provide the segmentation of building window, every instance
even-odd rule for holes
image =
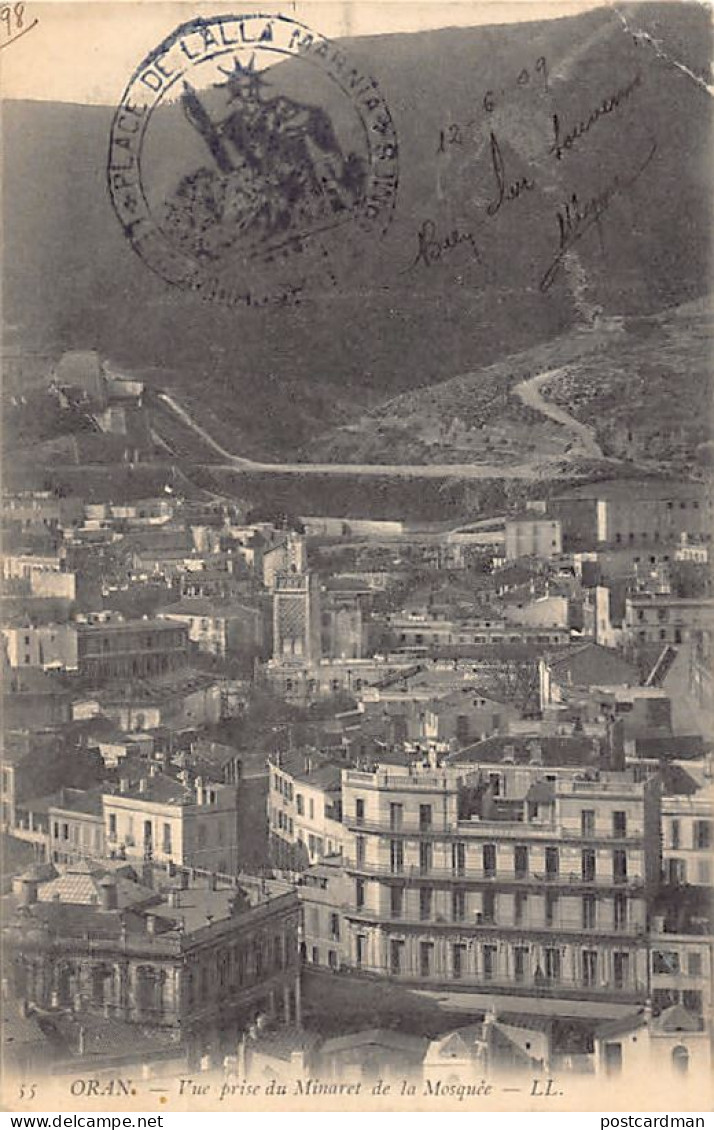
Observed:
[[[319,965],[319,947],[312,947],[311,958],[312,964]]]
[[[546,875],[546,880],[552,880],[557,879],[559,872],[559,852],[557,847],[546,847],[545,853]]]
[[[356,937],[355,958],[357,966],[362,966],[364,963],[364,959],[366,951],[366,937],[363,935],[357,935]]]
[[[340,921],[338,913],[330,913],[329,923],[330,929],[330,936],[336,940],[339,940],[340,936]]]
[[[452,892],[452,918],[456,921],[463,921],[465,917],[466,902],[465,891],[459,888],[455,888]]]
[[[615,952],[613,955],[613,969],[614,983],[616,988],[621,988],[625,987],[628,981],[629,965],[629,954],[625,952]]]
[[[390,939],[390,973],[393,975],[399,975],[402,970],[402,959],[404,944],[401,940]]]
[[[680,846],[680,823],[678,819],[672,819],[670,824],[671,832],[671,847],[677,850]]]
[[[296,796],[296,801],[297,813],[300,817],[304,815],[304,800],[302,794],[297,793]]]
[[[581,810],[581,836],[584,838],[589,838],[595,836],[595,817],[596,815],[594,810]]]
[[[545,898],[545,925],[551,928],[555,923],[558,900],[557,896],[547,891]]]
[[[419,868],[422,875],[428,874],[431,871],[432,865],[433,852],[431,843],[422,843],[419,844]]]
[[[172,851],[171,825],[167,823],[164,823],[163,828],[163,832],[162,849],[165,854],[170,855]]]
[[[492,890],[487,890],[483,892],[482,901],[482,915],[484,923],[493,923],[495,920],[495,892]]]
[[[694,822],[693,835],[693,846],[695,850],[708,850],[711,846],[712,841],[711,832],[711,822],[707,820],[698,820]]]
[[[452,870],[454,874],[461,876],[465,874],[465,844],[462,842],[455,842],[452,846]]]
[[[338,966],[337,955],[336,951],[329,949],[328,952],[328,965],[331,969],[336,970]]]
[[[583,984],[589,987],[597,985],[597,951],[593,950],[583,950],[582,955],[582,968]]]
[[[614,838],[625,838],[627,834],[627,813],[624,811],[614,811],[612,815],[613,823],[613,834]]]
[[[517,982],[522,982],[526,980],[526,972],[527,968],[529,951],[528,947],[522,946],[516,946],[514,949],[514,977]]]
[[[363,879],[356,879],[355,884],[355,896],[356,908],[359,910],[364,908],[365,902],[365,884]]]
[[[110,840],[115,840],[117,835],[117,822],[115,813],[110,813],[108,819],[108,832]]]
[[[483,867],[484,875],[488,878],[496,876],[496,847],[492,844],[485,844],[483,847]]]
[[[613,853],[613,878],[616,883],[627,882],[627,854],[625,850],[617,849]]]
[[[516,845],[514,849],[514,869],[516,879],[524,879],[528,874],[528,846]]]
[[[583,897],[582,908],[582,926],[584,930],[594,929],[596,925],[596,908],[597,904],[594,896],[587,895]]]
[[[452,967],[454,979],[461,979],[466,965],[466,945],[459,943],[455,943],[452,948]]]
[[[680,973],[680,959],[678,951],[671,951],[653,950],[652,957],[652,970],[654,974],[677,975]]]
[[[555,982],[559,982],[561,975],[561,959],[560,950],[556,948],[546,948],[545,953],[545,975],[547,980]]]
[[[431,977],[433,965],[433,943],[422,941],[420,944],[420,977],[426,978]]]
[[[420,890],[420,919],[423,921],[430,920],[432,913],[432,889],[427,887],[422,887]]]
[[[497,946],[492,944],[487,944],[483,946],[483,972],[485,980],[491,980],[495,977],[497,965]]]
[[[614,900],[614,926],[616,930],[626,929],[627,925],[627,898],[625,894],[621,893],[616,893]]]
[[[399,803],[390,803],[390,829],[395,830],[399,830],[402,828],[403,816],[403,805]]]
[[[432,825],[432,805],[419,805],[419,827],[422,832],[430,829]]]
[[[583,882],[594,882],[596,875],[596,854],[594,850],[590,849],[584,849],[581,854],[581,871]]]
[[[364,865],[366,856],[366,837],[359,835],[355,837],[356,863],[360,866]]]
[[[700,952],[690,952],[687,956],[687,972],[690,977],[702,977],[702,957]]]
[[[392,886],[390,890],[390,911],[392,919],[400,919],[402,916],[403,900],[403,892],[401,887],[396,886]]]
[[[515,893],[514,902],[514,921],[516,925],[520,925],[524,922],[527,903],[527,893],[520,891]]]
[[[393,874],[399,874],[403,872],[404,864],[404,849],[402,840],[390,840],[390,869]]]
[[[364,823],[365,813],[365,802],[363,798],[356,798],[355,803],[355,822],[358,826]]]

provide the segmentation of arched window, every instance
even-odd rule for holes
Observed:
[[[689,1052],[686,1046],[682,1045],[676,1045],[672,1051],[672,1063],[674,1070],[681,1074],[686,1074],[689,1066]]]

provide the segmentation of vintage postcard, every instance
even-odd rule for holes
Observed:
[[[20,2],[0,6],[3,249],[2,448],[2,1106],[11,1112],[358,1111],[669,1111],[683,1127],[711,1108],[714,777],[711,340],[712,10],[700,3],[306,0],[302,2]]]

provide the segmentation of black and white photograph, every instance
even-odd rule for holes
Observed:
[[[599,1111],[603,1127],[631,1126],[617,1112],[670,1112],[666,1126],[701,1127],[712,1105],[714,812],[712,303],[712,9],[703,3],[501,0],[22,2],[0,6],[2,282],[2,888],[0,896],[2,1110],[78,1112],[85,1120],[44,1125],[181,1128],[180,1118],[256,1112],[391,1112],[543,1115]]]

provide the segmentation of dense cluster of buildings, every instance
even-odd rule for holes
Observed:
[[[700,483],[624,481],[577,487],[459,529],[327,518],[250,517],[239,505],[178,496],[98,501],[30,489],[4,497],[3,638],[5,745],[1,787],[7,1008],[23,1063],[79,1063],[102,1025],[114,1044],[148,1063],[237,1064],[278,1075],[296,1066],[336,1074],[356,1065],[435,1072],[446,1057],[465,1071],[491,1065],[615,1072],[634,1058],[633,1044],[664,1048],[677,1070],[706,1056],[712,998],[713,707],[711,649],[714,607],[708,570],[712,505]],[[143,389],[79,356],[58,366],[53,393],[90,413],[100,431],[134,443]]]

